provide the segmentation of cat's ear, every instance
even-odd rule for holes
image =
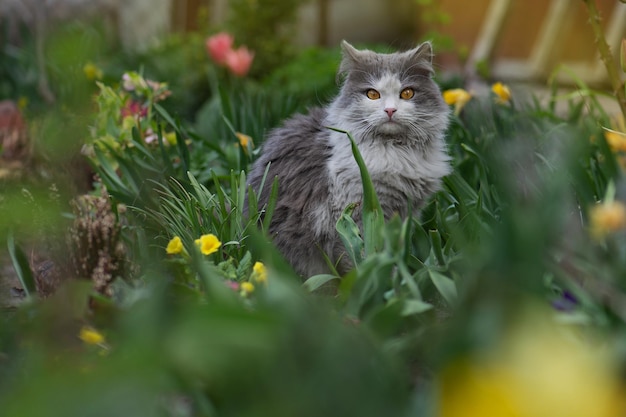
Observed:
[[[341,45],[342,53],[344,60],[347,59],[355,61],[358,61],[360,55],[360,51],[355,48],[349,43],[345,40],[341,40]]]
[[[432,45],[430,41],[426,41],[410,51],[415,59],[423,60],[432,65],[433,61],[434,54],[433,53],[433,49]]]
[[[413,63],[415,67],[421,68],[432,74],[434,72],[433,65],[433,60],[434,56],[431,42],[426,41],[415,48],[405,52],[405,56]]]
[[[342,55],[342,59],[337,76],[338,74],[338,79],[344,74],[350,71],[360,60],[362,52],[353,47],[351,44],[344,40],[343,39],[341,43]]]

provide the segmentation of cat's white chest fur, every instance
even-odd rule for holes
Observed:
[[[418,146],[400,145],[380,140],[372,140],[359,143],[358,147],[369,173],[379,192],[384,192],[388,189],[393,189],[400,192],[399,198],[404,196],[406,200],[419,200],[423,198],[420,190],[424,183],[439,182],[442,177],[448,174],[450,170],[448,162],[449,158],[442,147],[437,144],[432,148],[424,150]],[[330,139],[333,149],[333,153],[327,164],[335,209],[342,208],[352,203],[359,202],[362,196],[362,183],[359,169],[353,154],[347,135],[340,133],[333,133]]]

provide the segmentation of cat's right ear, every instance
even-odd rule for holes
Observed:
[[[342,40],[341,45],[342,52],[344,60],[349,59],[353,61],[358,61],[359,56],[360,52],[349,43],[345,40]]]
[[[349,43],[345,40],[342,40],[341,45],[342,55],[342,59],[337,75],[337,81],[339,82],[342,76],[351,70],[359,61],[361,53]]]

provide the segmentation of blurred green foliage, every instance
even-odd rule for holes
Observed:
[[[7,98],[30,97],[35,96],[37,87],[37,69],[34,53],[34,48],[30,43],[33,40],[29,40],[29,44],[22,48],[19,48],[7,42],[0,43],[0,98]]]
[[[305,0],[231,0],[229,4],[227,21],[226,25],[228,30],[232,32],[237,42],[248,46],[255,54],[255,61],[249,74],[253,77],[259,77],[270,73],[287,62],[294,56],[296,51],[292,41],[296,27],[299,7]]]

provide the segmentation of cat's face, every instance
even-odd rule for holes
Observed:
[[[339,72],[345,74],[346,78],[337,102],[338,106],[335,110],[343,112],[342,119],[349,125],[355,136],[368,137],[374,136],[392,139],[397,141],[414,140],[429,140],[435,136],[439,136],[446,128],[449,109],[443,101],[439,88],[432,80],[432,50],[430,44],[425,43],[412,50],[400,53],[380,54],[369,51],[359,51],[344,41],[343,46],[343,58]]]

